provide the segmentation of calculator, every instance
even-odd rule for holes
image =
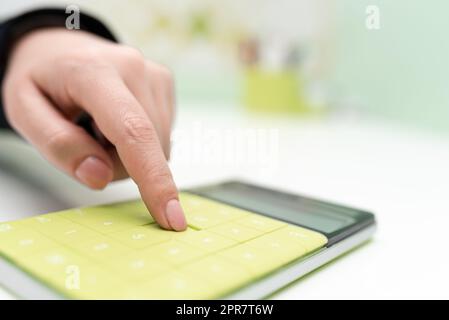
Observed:
[[[376,228],[375,216],[369,212],[293,194],[278,191],[237,181],[222,183],[184,190],[178,195],[186,215],[188,227],[184,232],[166,231],[157,225],[141,200],[137,200],[66,210],[0,224],[0,283],[18,297],[25,299],[253,299],[265,298],[295,280],[370,239]]]

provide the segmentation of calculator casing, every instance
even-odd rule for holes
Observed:
[[[355,209],[340,205],[285,192],[277,191],[271,189],[237,181],[229,181],[222,183],[184,190],[191,193],[214,200],[222,202],[267,216],[268,216],[314,230],[310,226],[306,226],[298,221],[292,221],[292,217],[282,216],[282,210],[274,216],[268,212],[238,203],[212,192],[218,188],[236,189],[241,188],[265,194],[264,199],[269,198],[268,194],[284,201],[300,204],[310,209],[316,206],[322,206],[332,214],[332,211],[357,213],[358,219],[349,225],[334,232],[325,233],[315,228],[315,230],[324,233],[328,239],[327,245],[320,249],[296,260],[278,269],[266,276],[242,288],[223,299],[259,299],[266,298],[287,285],[316,269],[337,258],[343,254],[367,242],[371,239],[376,229],[376,222],[373,214],[363,210]],[[0,258],[0,283],[14,295],[23,299],[42,299],[47,300],[64,299],[64,297],[9,262]]]

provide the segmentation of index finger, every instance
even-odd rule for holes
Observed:
[[[138,186],[143,200],[157,222],[164,228],[179,231],[186,229],[186,223],[183,211],[178,201],[178,193],[160,143],[156,130],[142,107],[121,78],[113,69],[105,68],[92,73],[84,73],[82,79],[70,84],[68,91],[69,95],[77,105],[82,106],[94,119],[99,129],[116,148],[122,162],[130,175]]]

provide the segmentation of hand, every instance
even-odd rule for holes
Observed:
[[[113,43],[83,31],[73,31],[55,28],[35,30],[20,39],[12,51],[3,87],[5,112],[11,125],[43,154],[54,165],[82,183],[93,189],[102,189],[111,181],[131,176],[138,186],[143,200],[156,221],[165,229],[185,230],[186,222],[178,200],[178,193],[167,163],[170,150],[170,134],[174,111],[174,92],[172,74],[165,68],[145,59],[136,49]],[[92,117],[95,127],[107,140],[109,144],[102,144],[73,122],[83,113],[87,113]]]

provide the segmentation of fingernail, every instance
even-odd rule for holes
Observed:
[[[169,224],[172,229],[176,231],[182,231],[186,229],[187,225],[183,210],[182,209],[178,200],[174,199],[172,199],[167,203],[166,210],[166,217]]]
[[[93,156],[90,156],[83,161],[78,167],[75,172],[76,177],[83,183],[91,188],[96,189],[101,189],[105,188],[108,183],[112,180],[112,170],[101,160]]]

